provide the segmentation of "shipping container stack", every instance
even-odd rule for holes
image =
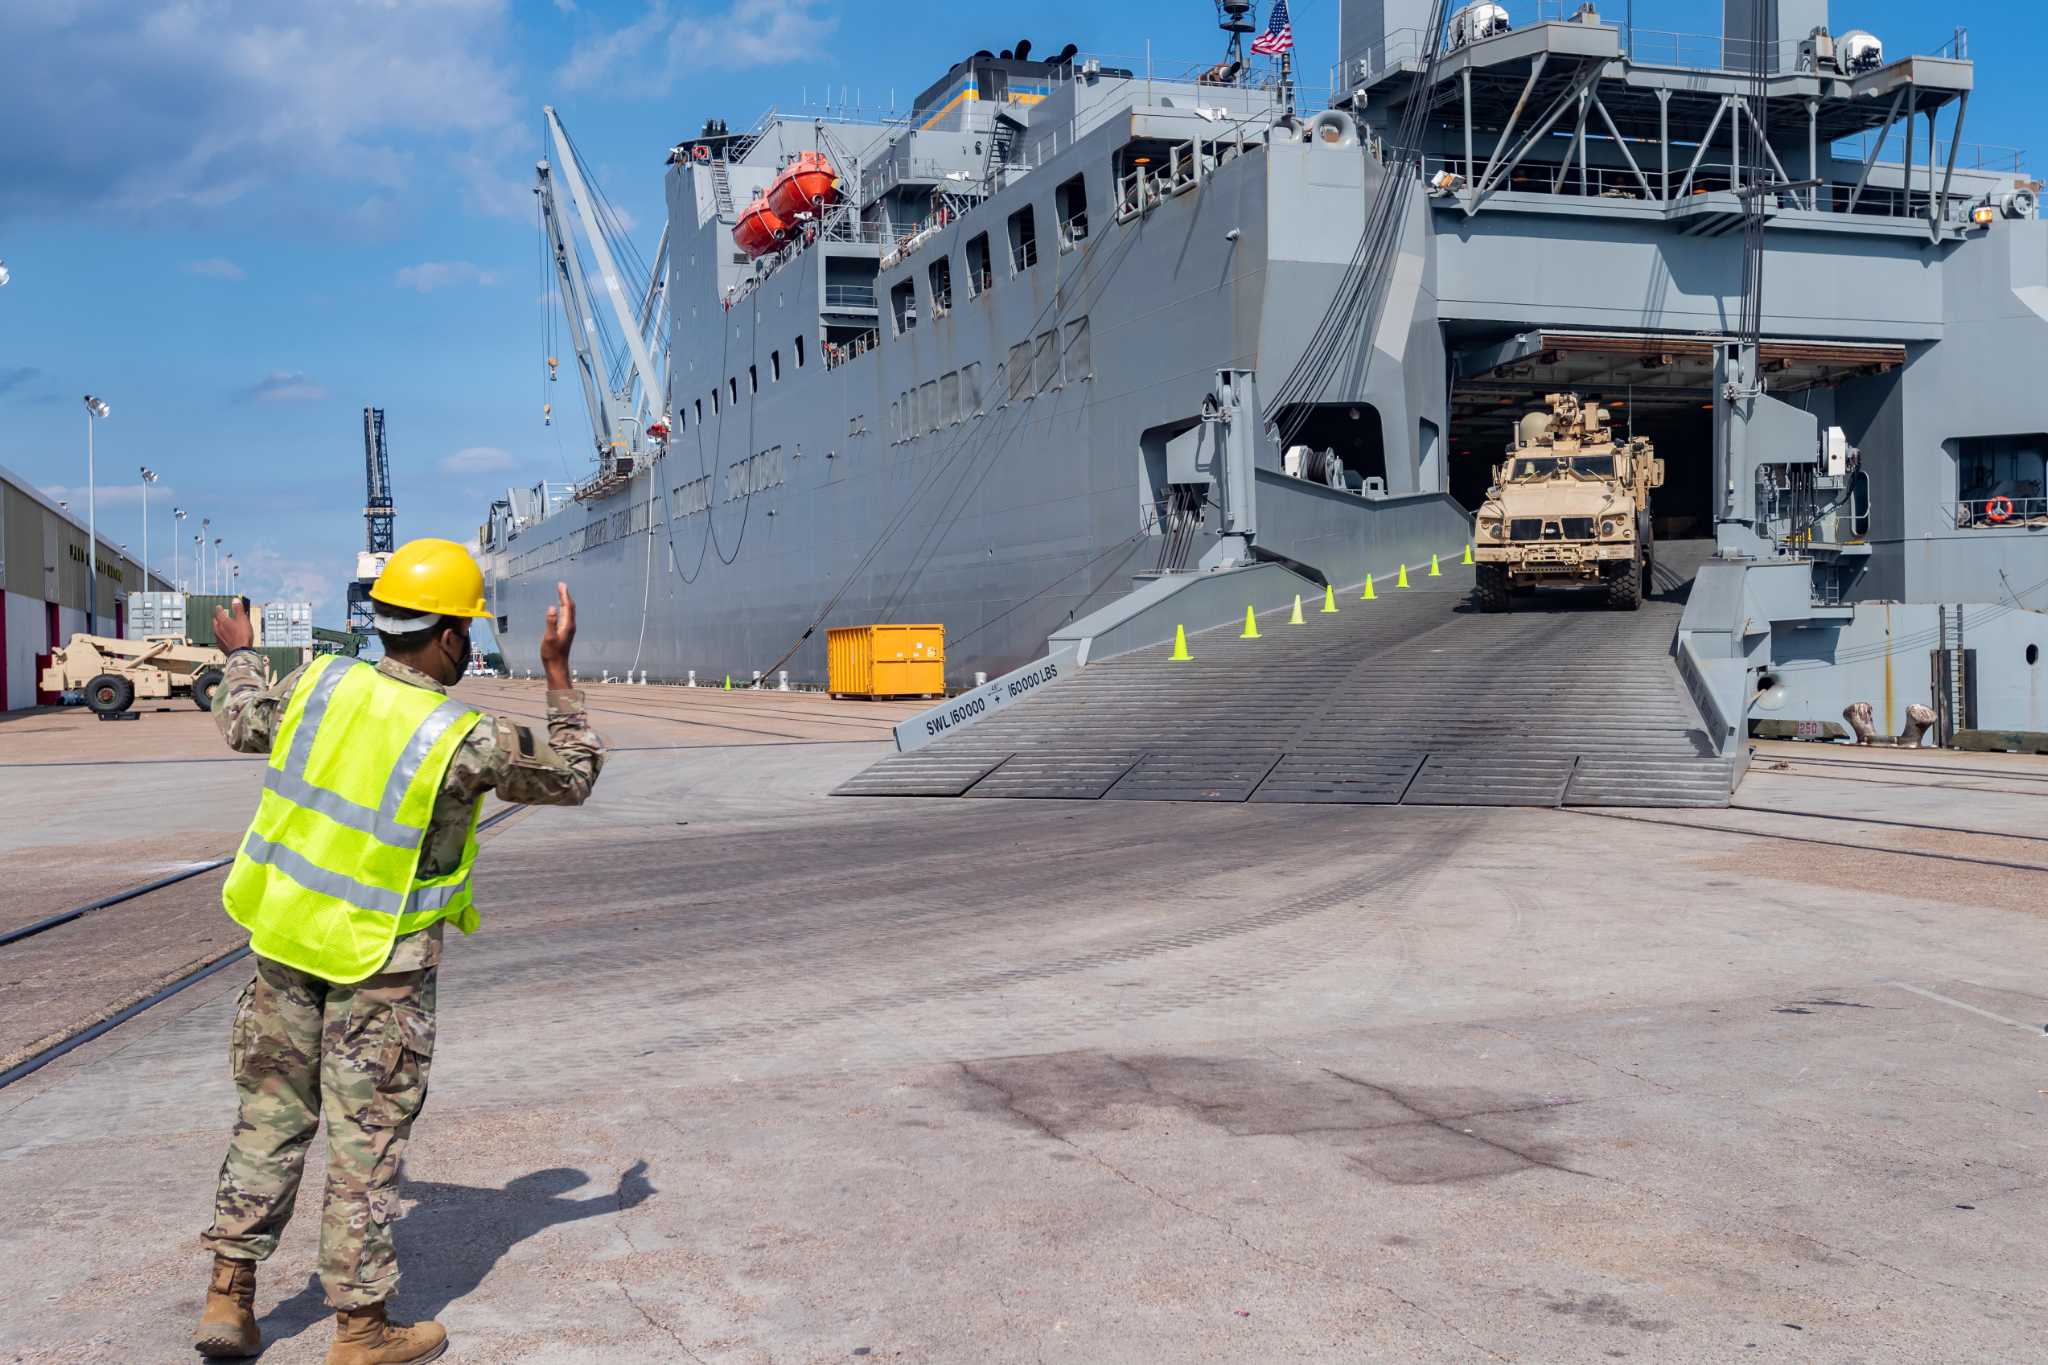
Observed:
[[[235,598],[223,595],[167,593],[133,593],[128,595],[127,638],[138,639],[153,635],[180,635],[196,646],[214,646],[213,614],[216,608],[226,608]],[[311,659],[313,640],[310,602],[245,607],[255,627],[255,650],[264,657],[274,677],[283,677]]]

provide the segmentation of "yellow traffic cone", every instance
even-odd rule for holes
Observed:
[[[1191,656],[1188,649],[1184,625],[1176,625],[1176,631],[1174,649],[1170,661],[1191,661]]]
[[[1396,588],[1407,588],[1410,586],[1406,567],[1405,563],[1399,566],[1396,584]]]
[[[1360,600],[1365,601],[1376,600],[1376,595],[1372,576],[1369,572],[1366,576],[1363,590]]]
[[[1427,576],[1434,577],[1441,577],[1438,556],[1433,552],[1431,557],[1431,561]]]
[[[1240,638],[1245,639],[1256,639],[1260,638],[1255,611],[1252,605],[1247,605],[1244,629]]]
[[[1339,610],[1336,604],[1333,585],[1326,585],[1324,602],[1321,610],[1325,614],[1335,613]]]
[[[1305,623],[1303,614],[1301,597],[1298,593],[1294,599],[1292,613],[1289,621],[1289,625],[1301,625]]]
[[[1463,547],[1461,565],[1470,566],[1474,564],[1472,547],[1469,543]]]
[[[724,678],[723,690],[732,690],[732,682],[729,674]]]

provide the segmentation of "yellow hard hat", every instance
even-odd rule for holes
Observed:
[[[491,615],[485,601],[485,586],[481,569],[463,546],[445,539],[423,538],[407,542],[394,552],[369,591],[371,599],[388,605],[440,615],[486,618]]]

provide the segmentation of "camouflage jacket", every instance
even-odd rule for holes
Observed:
[[[603,766],[604,745],[589,725],[581,690],[550,690],[546,693],[548,742],[538,744],[530,728],[507,718],[488,715],[472,728],[452,760],[431,817],[420,864],[421,876],[445,875],[458,867],[475,804],[492,790],[504,801],[522,804],[579,805],[586,800]],[[271,684],[263,657],[249,651],[230,655],[212,704],[215,721],[231,748],[241,752],[268,755],[302,668]],[[440,925],[401,940],[384,970],[395,971],[433,966],[439,957]],[[447,688],[424,673],[387,658],[376,664],[381,673],[399,681],[445,694]]]

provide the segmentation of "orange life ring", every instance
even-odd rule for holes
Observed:
[[[710,151],[707,145],[697,143],[692,150],[693,159],[700,161],[708,161],[710,157]]]
[[[1986,518],[1994,524],[2001,524],[2010,519],[2014,512],[2014,505],[2011,499],[2003,494],[1989,500],[1986,506]]]

